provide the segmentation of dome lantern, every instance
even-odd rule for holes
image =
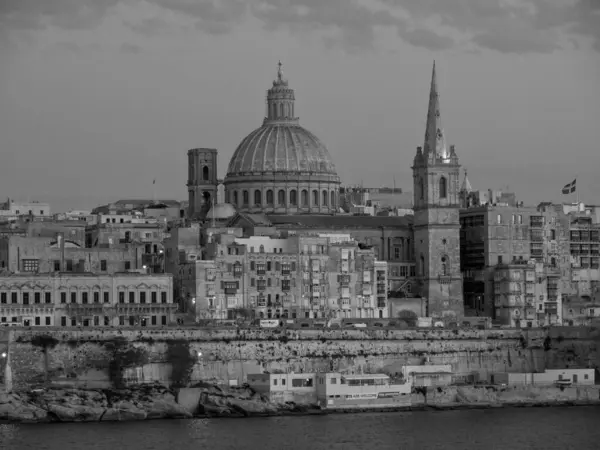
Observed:
[[[295,117],[294,112],[295,95],[293,89],[289,88],[287,80],[283,78],[282,64],[279,60],[277,74],[277,78],[273,81],[273,85],[267,92],[267,116],[264,121],[265,124],[279,122],[298,123],[298,118]]]

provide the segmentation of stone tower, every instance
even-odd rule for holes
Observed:
[[[447,147],[441,120],[438,89],[434,61],[431,84],[424,144],[423,148],[418,147],[413,166],[414,190],[414,242],[417,265],[417,274],[421,283],[421,295],[427,299],[427,316],[452,322],[464,315],[462,280],[460,269],[459,179],[460,167],[454,146]]]
[[[188,151],[188,181],[187,183],[189,199],[188,218],[203,218],[211,207],[213,201],[216,201],[218,183],[217,174],[217,149],[197,148]]]

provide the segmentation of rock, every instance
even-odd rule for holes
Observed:
[[[205,405],[199,405],[199,413],[217,417],[228,417],[232,415],[231,410],[227,407],[223,406]]]
[[[265,414],[273,414],[279,412],[276,406],[272,404],[254,401],[255,400],[232,399],[228,399],[228,406],[232,409],[239,411],[244,415]]]
[[[147,414],[146,418],[149,419],[172,418],[191,418],[193,415],[173,400],[168,400],[161,399],[142,405]]]
[[[119,421],[142,420],[146,419],[147,415],[146,412],[138,408],[132,404],[128,402],[123,401],[116,405],[111,408],[106,409],[106,411],[100,419],[102,421]]]
[[[20,402],[12,401],[14,402],[8,403],[0,404],[0,419],[19,422],[42,422],[48,419],[46,411],[34,405],[20,403]]]
[[[0,404],[4,404],[9,403],[11,402],[12,398],[9,394],[0,392]]]
[[[90,421],[98,421],[105,412],[105,408],[94,406],[81,405],[73,404],[68,406],[56,404],[48,404],[47,411],[55,415],[59,421],[67,422]]]

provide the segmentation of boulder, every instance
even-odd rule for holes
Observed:
[[[240,412],[245,415],[266,414],[274,414],[278,412],[278,410],[276,406],[270,403],[258,402],[254,400],[232,399],[228,399],[228,405],[230,408]]]
[[[103,416],[99,419],[102,421],[121,421],[144,420],[147,416],[146,412],[140,409],[131,403],[123,401],[112,407],[107,409]]]
[[[174,400],[168,400],[160,399],[146,404],[142,404],[141,407],[145,410],[147,414],[146,418],[149,419],[172,418],[190,418],[194,416],[183,407],[175,402]]]
[[[93,406],[72,404],[67,406],[59,404],[48,404],[47,409],[48,412],[54,414],[59,421],[67,422],[90,421],[98,421],[105,412],[105,408],[101,407]]]
[[[47,413],[46,411],[34,405],[24,404],[18,401],[12,401],[9,403],[0,404],[0,419],[5,420],[19,422],[43,422],[48,420]]]

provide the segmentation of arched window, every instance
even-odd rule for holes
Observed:
[[[267,205],[273,205],[274,201],[273,195],[273,191],[271,190],[267,190],[266,195],[266,201]]]
[[[243,205],[246,206],[249,204],[249,192],[246,190],[244,190],[243,193],[242,198],[243,196]]]
[[[304,207],[308,206],[308,191],[306,190],[302,190],[301,193],[301,205]]]
[[[419,272],[421,276],[425,276],[425,259],[423,255],[420,255],[420,259]]]
[[[422,200],[424,200],[424,195],[425,191],[424,186],[424,182],[423,178],[420,178],[419,180],[419,184],[418,188],[419,192],[419,198]]]
[[[552,268],[553,267],[556,267],[556,259],[557,258],[553,257],[552,256],[550,264]]]
[[[239,192],[235,191],[233,193],[233,204],[234,206],[238,206],[238,193]]]
[[[330,198],[330,206],[331,208],[335,208],[336,204],[335,197],[335,191],[331,191]]]
[[[260,245],[259,250],[260,253],[264,253],[265,252],[264,245]]]
[[[439,192],[440,198],[446,198],[447,196],[447,180],[445,177],[441,177],[439,181]]]
[[[280,117],[283,117],[284,116],[284,112],[283,103],[280,103]]]
[[[313,206],[319,206],[319,192],[317,190],[313,190]]]
[[[328,195],[326,190],[323,190],[322,193],[322,206],[327,206],[328,204]]]
[[[202,179],[206,181],[210,180],[209,179],[209,169],[207,166],[203,166],[202,173]]]
[[[297,204],[297,191],[295,190],[291,190],[290,193],[290,205],[296,206]]]
[[[447,276],[448,274],[448,259],[446,256],[442,256],[441,259],[441,273],[443,276]]]
[[[254,204],[258,206],[261,205],[262,201],[262,195],[261,191],[257,189],[254,193]]]
[[[286,194],[284,190],[282,189],[278,191],[278,205],[285,205]]]

